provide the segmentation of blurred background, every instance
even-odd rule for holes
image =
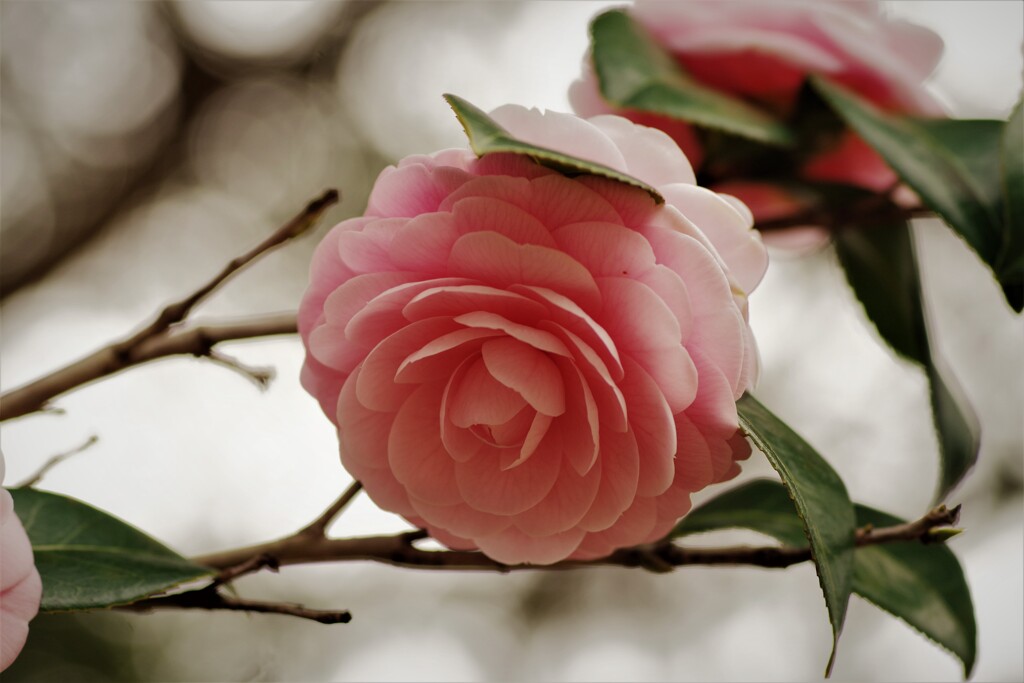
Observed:
[[[611,2],[34,2],[0,2],[0,160],[0,386],[11,389],[128,332],[167,302],[190,291],[329,186],[344,194],[315,235],[288,246],[236,278],[197,312],[203,318],[295,309],[316,240],[337,220],[361,213],[375,173],[403,155],[465,144],[461,130],[439,94],[452,91],[486,109],[508,102],[567,111],[566,89],[579,70],[589,18]],[[813,569],[687,568],[666,576],[614,569],[511,575],[429,573],[355,563],[293,568],[240,581],[242,595],[353,611],[351,625],[323,626],[283,617],[211,613],[48,615],[34,621],[25,651],[3,680],[211,680],[787,680],[819,678],[829,651],[827,617]],[[224,368],[186,357],[145,366],[59,399],[63,414],[34,415],[6,424],[0,438],[11,486],[53,456],[98,435],[99,443],[50,473],[41,486],[105,508],[189,556],[261,541],[291,532],[316,516],[351,481],[339,464],[333,430],[297,382],[303,351],[295,338],[230,345],[226,350],[249,364],[275,366],[278,378],[265,393]],[[821,450],[843,476],[854,499],[911,518],[929,507],[937,469],[925,378],[883,348],[845,284],[830,250],[798,259],[779,253],[750,305],[763,359],[759,397]],[[938,221],[915,226],[937,345],[979,414],[983,432],[981,462],[951,500],[963,504],[963,534],[952,541],[973,590],[981,638],[976,680],[1022,680],[1024,515],[1024,330],[981,263]],[[889,11],[935,29],[946,42],[946,54],[930,85],[954,116],[1005,118],[1021,89],[1024,3],[971,1],[887,2]],[[838,680],[958,680],[958,662],[901,623],[854,597],[834,673]],[[408,527],[361,496],[332,528],[337,535],[387,533]],[[732,532],[700,539],[713,544],[765,540]],[[769,466],[754,456],[741,477],[769,476]]]

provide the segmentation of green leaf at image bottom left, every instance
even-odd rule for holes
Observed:
[[[29,537],[43,586],[41,611],[62,611],[94,609],[126,604],[212,574],[210,569],[196,565],[135,528],[91,506],[71,498],[30,488],[10,489],[16,512]]]

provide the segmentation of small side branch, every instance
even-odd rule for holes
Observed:
[[[296,535],[310,537],[325,537],[328,526],[352,500],[362,489],[362,484],[358,481],[354,481],[333,504],[324,511],[318,518],[298,532]]]
[[[90,355],[26,385],[5,393],[0,398],[0,422],[44,409],[53,398],[76,388],[144,362],[175,354],[206,356],[241,371],[259,384],[266,384],[265,372],[242,367],[236,362],[226,362],[223,356],[211,353],[212,347],[221,341],[295,332],[295,315],[280,316],[244,322],[183,328],[182,323],[196,305],[206,298],[237,272],[261,256],[308,231],[329,207],[339,200],[338,191],[330,190],[311,202],[298,214],[253,248],[229,262],[215,277],[188,296],[165,307],[152,322],[141,330]]]
[[[351,621],[351,614],[345,610],[334,611],[311,609],[298,604],[258,601],[225,596],[218,591],[215,584],[198,590],[144,599],[131,604],[114,608],[123,611],[146,612],[161,609],[192,609],[237,611],[257,613],[289,615],[326,624],[347,623]]]
[[[34,473],[17,485],[19,487],[29,487],[38,483],[53,468],[69,458],[86,450],[99,441],[98,436],[92,434],[84,443],[69,451],[55,455],[49,459]]]

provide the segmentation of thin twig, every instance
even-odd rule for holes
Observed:
[[[362,489],[362,484],[358,481],[354,481],[342,494],[339,498],[326,509],[318,518],[298,532],[297,535],[307,537],[325,537],[327,528],[330,524]]]
[[[51,470],[56,466],[69,458],[86,450],[99,441],[98,435],[91,435],[84,443],[68,451],[53,456],[49,459],[34,473],[17,485],[19,487],[29,487],[38,483]]]
[[[686,548],[667,542],[618,550],[607,557],[588,561],[568,560],[545,566],[521,565],[508,566],[475,551],[434,551],[417,548],[413,542],[427,536],[425,532],[417,531],[391,536],[333,539],[301,531],[291,536],[267,543],[194,558],[195,563],[219,569],[242,566],[252,558],[264,555],[273,558],[277,566],[328,562],[371,561],[398,566],[428,569],[488,571],[506,572],[525,569],[569,569],[593,566],[638,567],[661,573],[685,565],[748,565],[773,568],[781,568],[811,560],[809,547],[771,546],[735,546],[716,548]],[[937,531],[956,523],[959,508],[948,509],[941,505],[917,521],[883,528],[864,527],[856,531],[855,544],[861,546],[898,542],[935,542],[943,536]]]
[[[245,364],[233,357],[213,349],[204,356],[211,361],[234,371],[250,381],[261,391],[267,390],[275,375],[274,367],[256,367]]]
[[[215,277],[186,297],[165,307],[154,321],[134,335],[115,345],[115,351],[123,353],[145,340],[163,332],[171,326],[185,319],[194,306],[198,304],[237,272],[253,261],[285,243],[307,232],[327,209],[338,201],[339,197],[337,191],[332,189],[311,202],[298,214],[253,248],[230,261]]]
[[[215,584],[197,590],[174,594],[143,599],[132,604],[116,607],[118,610],[143,612],[159,609],[188,609],[221,610],[288,615],[310,620],[325,624],[348,623],[351,619],[351,614],[345,610],[319,610],[307,608],[299,604],[257,601],[225,596],[218,591]]]
[[[43,410],[53,398],[76,388],[149,360],[182,353],[198,356],[209,356],[213,345],[221,341],[294,332],[294,316],[264,319],[261,326],[252,322],[236,324],[236,329],[224,324],[189,328],[180,326],[193,308],[241,269],[261,256],[308,231],[329,207],[338,201],[338,191],[330,190],[311,202],[298,214],[253,248],[228,263],[215,277],[188,296],[165,307],[148,326],[122,340],[111,344],[78,361],[0,396],[0,421]]]

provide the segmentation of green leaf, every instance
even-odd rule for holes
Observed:
[[[101,608],[125,604],[212,574],[211,570],[192,563],[143,533],[106,513],[74,499],[29,488],[11,489],[16,511],[28,534],[43,585],[42,611],[63,611]]]
[[[458,118],[469,140],[471,148],[479,156],[492,153],[510,153],[528,156],[541,164],[567,175],[589,174],[608,178],[643,189],[658,203],[663,203],[664,199],[655,188],[636,178],[620,172],[604,165],[518,140],[480,109],[466,100],[451,94],[445,94],[444,97]]]
[[[997,213],[1002,210],[1002,197],[1000,177],[1000,147],[1005,126],[1004,122],[995,120],[949,119],[909,119],[908,123],[924,130],[951,158],[956,160],[965,172],[964,179],[985,205],[990,207]]]
[[[968,165],[953,155],[948,147],[941,144],[923,127],[910,118],[888,114],[844,88],[816,75],[811,79],[814,86],[841,118],[884,158],[900,177],[974,249],[984,262],[994,267],[999,253],[1002,232],[999,212],[986,201],[990,194],[980,189],[981,181],[972,178]]]
[[[602,96],[609,102],[619,107],[653,113],[741,136],[767,144],[782,146],[792,146],[794,139],[787,127],[767,114],[743,102],[700,84],[687,75],[664,48],[624,11],[612,10],[599,15],[591,24],[592,58]]]
[[[961,568],[954,554],[944,545],[907,542],[861,547],[854,552],[853,591],[862,597],[899,618],[959,658],[963,662],[965,679],[970,675],[976,656],[976,625],[970,593]],[[730,490],[689,513],[672,532],[675,537],[727,528],[747,528],[772,537],[789,546],[801,547],[805,544],[801,522],[784,487],[776,481],[760,479]],[[865,506],[856,505],[857,525],[879,528],[903,524],[903,520]]]
[[[905,222],[867,227],[854,226],[838,232],[835,239],[837,254],[851,286],[882,338],[901,355],[922,366],[929,379],[931,405],[942,458],[937,498],[942,499],[957,485],[976,462],[980,445],[977,420],[969,406],[958,395],[957,384],[950,374],[941,369],[940,362],[931,352],[917,265],[910,228]]]
[[[670,536],[677,537],[729,528],[746,528],[772,537],[789,546],[801,547],[807,544],[804,527],[785,488],[781,483],[766,479],[758,479],[726,491],[688,513],[673,530]]]
[[[855,554],[854,591],[874,604],[901,619],[930,639],[951,652],[963,662],[965,680],[970,676],[976,657],[976,625],[973,605],[969,589],[958,560],[947,545],[936,543],[926,545],[915,541],[858,548]],[[859,525],[871,525],[878,528],[903,524],[904,520],[859,504],[856,508]]]
[[[1007,231],[1005,244],[996,268],[1007,299],[1015,311],[1020,312],[1024,309],[1024,97],[1018,102],[1005,126],[1004,136],[1002,141],[1000,165],[1004,212]]]
[[[826,461],[803,439],[751,395],[746,393],[737,404],[741,428],[766,457],[779,474],[787,489],[804,527],[826,604],[833,632],[833,648],[826,670],[826,676],[830,673],[835,660],[836,648],[846,614],[852,583],[855,518],[853,508],[842,480]]]

